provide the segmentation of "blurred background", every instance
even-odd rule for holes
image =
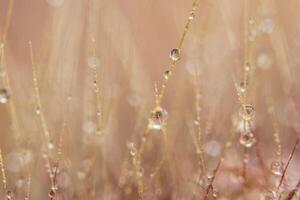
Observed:
[[[150,112],[155,105],[155,84],[160,85],[163,80],[163,74],[170,62],[169,53],[177,45],[190,11],[192,0],[27,0],[14,2],[5,43],[1,71],[0,88],[5,90],[9,102],[0,104],[0,143],[8,189],[14,192],[14,199],[25,199],[30,184],[30,199],[47,199],[51,184],[47,164],[43,158],[53,154],[60,149],[62,154],[57,172],[57,192],[54,199],[137,199],[137,186],[128,146],[134,144],[139,146],[148,122]],[[151,131],[146,150],[143,155],[142,162],[145,199],[203,199],[202,182],[198,180],[199,163],[193,137],[200,125],[203,135],[202,148],[208,171],[213,171],[222,155],[224,145],[233,132],[232,145],[225,151],[225,158],[214,183],[214,194],[208,198],[224,200],[228,199],[260,199],[266,190],[272,190],[279,180],[270,173],[270,165],[276,158],[278,145],[274,139],[274,133],[279,133],[282,150],[282,160],[285,164],[300,131],[300,93],[299,89],[300,61],[298,54],[300,47],[299,1],[251,0],[248,7],[250,20],[248,26],[249,55],[251,66],[251,78],[247,100],[255,107],[255,116],[252,126],[257,142],[254,148],[250,148],[247,169],[247,178],[241,176],[244,149],[239,142],[239,104],[236,88],[243,78],[244,54],[244,38],[243,1],[235,0],[199,0],[199,5],[183,46],[181,58],[174,70],[161,106],[168,112],[167,138],[159,131]],[[49,130],[50,146],[45,141],[37,108],[30,56],[29,40],[32,44],[43,115]],[[299,180],[300,154],[296,149],[285,179],[284,192],[293,189]],[[100,101],[102,125],[101,135],[97,135],[97,102],[94,90],[94,69],[96,65],[101,96]],[[0,24],[1,36],[5,33],[10,0],[0,0]],[[160,170],[153,179],[150,175],[158,165]],[[15,109],[15,118],[11,114],[11,101]],[[0,183],[2,197],[7,193]],[[195,122],[198,110],[201,119]],[[8,76],[10,88],[4,82]],[[53,163],[56,158],[50,156]]]

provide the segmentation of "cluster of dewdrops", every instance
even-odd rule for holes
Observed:
[[[148,122],[148,128],[151,130],[161,130],[165,127],[167,119],[168,113],[165,109],[163,109],[158,103],[152,111]],[[173,62],[177,62],[181,58],[179,49],[172,49],[170,53],[170,57]],[[170,70],[166,70],[164,73],[164,78],[165,80],[169,80],[170,77],[172,72]]]
[[[148,121],[148,129],[153,130],[162,130],[165,128],[168,114],[166,110],[161,107],[158,98],[162,98],[160,97],[162,96],[158,95],[156,97],[157,99],[155,108],[152,111],[150,117]],[[172,67],[174,67],[177,61],[181,60],[181,49],[177,48],[173,48],[170,52],[169,56],[172,62]],[[169,80],[172,75],[172,71],[170,67],[169,69],[165,70],[163,74],[163,77],[166,83]],[[197,4],[193,4],[193,8],[188,17],[188,23],[195,19],[195,5]],[[187,31],[188,27],[187,25],[184,30]],[[162,88],[167,87],[163,83]]]
[[[249,41],[254,41],[257,36],[259,32],[263,34],[272,34],[275,28],[275,23],[273,19],[271,18],[266,17],[261,20],[260,23],[257,24],[255,20],[251,18],[249,21],[250,28],[249,33]],[[258,54],[256,58],[256,64],[259,69],[266,70],[270,68],[272,64],[272,60],[271,56],[269,52],[263,51]],[[280,161],[273,161],[271,164],[270,168],[272,173],[276,176],[282,176],[283,170],[283,163]],[[245,83],[241,83],[240,88],[240,92],[245,92],[246,90],[246,85]],[[279,139],[277,135],[276,140],[276,142],[279,142]],[[248,67],[246,66],[245,70],[248,70]],[[251,108],[251,110],[253,110],[254,111],[255,110]]]
[[[244,103],[246,104],[242,104],[240,109],[239,114],[241,118],[241,121],[239,125],[240,137],[240,141],[239,139],[240,144],[246,148],[252,148],[256,144],[256,140],[255,136],[252,131],[254,123],[253,118],[254,120],[254,107],[250,104]],[[270,199],[272,200],[277,199],[281,199],[287,195],[286,191],[266,190],[263,194],[263,199]],[[274,176],[278,177],[278,178],[282,177],[283,173],[283,164],[281,160],[274,160],[270,166],[270,170]],[[258,28],[262,33],[271,34],[274,28],[274,22],[270,19],[264,19],[258,27]],[[271,63],[269,56],[265,53],[260,53],[257,58],[257,66],[262,69],[266,69],[270,67]],[[249,21],[250,26],[249,39],[252,42],[256,36],[256,31],[255,22],[252,18]],[[246,95],[247,91],[248,83],[246,82],[240,82],[238,91],[240,96]],[[246,63],[244,67],[245,73],[249,73],[251,69],[250,63]],[[275,139],[278,144],[279,140],[278,134]]]
[[[240,142],[241,145],[247,148],[250,148],[254,146],[256,142],[256,139],[251,129],[253,129],[254,109],[253,105],[249,104],[242,104],[239,113],[242,119],[241,123],[242,123],[241,129]],[[257,36],[259,30],[260,33],[270,34],[273,32],[275,26],[273,20],[269,18],[262,19],[260,23],[256,25],[256,21],[251,17],[249,20],[249,30],[248,37],[249,41],[254,41]],[[263,52],[257,56],[257,63],[256,63],[259,68],[265,69],[270,67],[271,63],[268,53]],[[239,86],[239,90],[238,91],[240,96],[246,95],[248,84],[247,82],[241,82]],[[244,66],[244,71],[249,74],[251,69],[251,64],[247,62]],[[279,172],[274,173],[278,174]]]
[[[240,141],[239,139],[240,144],[246,148],[251,148],[255,145],[256,141],[256,139],[252,131],[253,127],[252,127],[254,116],[254,109],[253,105],[249,104],[245,103],[247,104],[242,104],[239,111],[239,115],[241,116],[242,129],[241,127]],[[247,83],[243,82],[240,83],[239,91],[239,95],[241,96],[245,95],[248,86]],[[250,63],[246,63],[244,67],[245,72],[248,73],[250,72],[251,68],[251,67]]]

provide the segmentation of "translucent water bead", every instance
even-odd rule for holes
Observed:
[[[244,69],[246,71],[250,71],[251,69],[251,64],[247,62],[246,64],[245,62]]]
[[[254,146],[256,142],[256,139],[253,133],[249,131],[245,132],[242,132],[240,136],[240,140],[239,141],[241,145],[247,148],[250,148]]]
[[[247,84],[248,83],[242,82],[241,82],[239,86],[239,92],[241,93],[245,93],[246,92]]]
[[[57,191],[53,188],[51,188],[48,194],[48,195],[50,198],[51,199],[55,198],[56,192]]]
[[[178,49],[172,49],[170,53],[170,57],[173,61],[177,61],[181,58],[180,55],[180,50]]]
[[[164,79],[167,80],[170,78],[171,74],[172,74],[170,70],[166,70],[164,73]]]
[[[247,105],[243,105],[240,107],[239,114],[243,119],[249,121],[247,120],[251,120],[254,116],[254,107],[250,104],[245,104]]]
[[[283,172],[283,163],[279,161],[273,161],[270,166],[271,172],[276,176],[282,176]]]
[[[188,18],[190,19],[188,20],[193,20],[195,17],[195,13],[194,12],[190,12],[190,14]]]
[[[11,191],[7,191],[6,196],[7,200],[12,200],[13,198],[13,192]]]
[[[41,108],[38,106],[37,105],[35,112],[38,116],[39,115],[41,114]]]
[[[162,130],[166,124],[167,116],[168,115],[167,111],[162,108],[160,106],[156,106],[152,112],[151,111],[151,116],[150,116],[148,124],[148,128],[154,130]]]
[[[130,142],[132,143],[128,143],[127,146],[130,152],[131,156],[135,156],[137,152],[137,148],[136,150],[134,143]]]
[[[2,104],[6,104],[7,103],[9,99],[9,95],[6,89],[0,89],[0,103]]]
[[[103,135],[103,131],[102,128],[97,128],[95,134],[97,136],[102,136]]]

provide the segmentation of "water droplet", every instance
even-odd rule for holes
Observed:
[[[246,92],[247,84],[248,83],[242,82],[241,82],[239,86],[239,90],[241,93],[245,93]]]
[[[194,12],[190,12],[189,19],[189,20],[193,20],[195,17],[195,13]]]
[[[251,69],[251,64],[247,62],[248,63],[245,63],[244,67],[245,71],[250,71]]]
[[[137,171],[137,175],[140,177],[142,177],[144,174],[144,169],[142,167],[138,173]]]
[[[40,115],[41,113],[41,109],[38,105],[38,108],[37,106],[35,111],[37,115]]]
[[[194,124],[197,126],[201,125],[199,124],[201,123],[197,120],[194,120]]]
[[[55,189],[53,188],[51,188],[48,194],[48,196],[52,199],[55,197],[56,193]]]
[[[97,85],[97,80],[94,80],[93,83],[94,87],[98,86]]]
[[[137,150],[134,144],[134,143],[131,142],[127,144],[127,146],[130,152],[131,156],[135,156],[137,154]]]
[[[9,95],[6,89],[1,89],[0,92],[0,103],[5,104],[9,101]]]
[[[166,124],[167,116],[168,115],[167,111],[163,109],[159,106],[157,106],[151,113],[148,124],[148,128],[154,130],[159,130],[163,129]]]
[[[170,53],[170,58],[174,61],[178,61],[180,58],[180,53],[179,49],[172,49]]]
[[[217,198],[219,194],[219,192],[215,189],[213,189],[212,194],[213,198]]]
[[[13,192],[9,190],[9,192],[8,190],[6,194],[7,200],[12,200],[13,198]]]
[[[135,148],[131,148],[133,149],[130,149],[130,154],[133,156],[135,156],[137,152]]]
[[[283,173],[283,163],[279,161],[273,161],[270,166],[271,172],[276,176],[281,176]]]
[[[49,142],[47,146],[49,150],[55,149],[54,148],[54,144],[51,142]]]
[[[50,170],[54,175],[55,173],[58,174],[60,173],[60,168],[57,166],[53,166]]]
[[[213,181],[214,177],[214,173],[212,172],[207,172],[207,179],[209,182]]]
[[[256,139],[253,133],[249,131],[250,132],[245,132],[241,133],[240,137],[240,141],[239,139],[241,145],[247,148],[250,148],[254,146],[256,142]]]
[[[171,71],[170,70],[166,70],[164,73],[164,79],[167,80],[169,79],[171,75]]]
[[[249,154],[244,154],[243,158],[243,162],[246,163],[250,162],[249,161]]]
[[[98,136],[104,135],[103,134],[103,130],[101,128],[97,128],[96,133],[94,133]]]
[[[257,61],[256,59],[257,65],[257,67],[263,70],[266,70],[270,68],[272,64],[272,59],[270,55],[268,53],[264,52],[262,53],[260,53],[257,57]]]
[[[243,105],[240,107],[239,114],[243,119],[249,121],[247,120],[251,120],[254,116],[254,107],[250,104],[245,104],[247,105]]]
[[[273,20],[269,18],[266,18],[264,19],[260,22],[259,27],[258,27],[260,31],[264,33],[271,34],[273,31],[275,27],[275,24]]]

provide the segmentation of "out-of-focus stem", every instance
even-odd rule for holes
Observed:
[[[299,138],[297,138],[297,139],[294,146],[293,147],[292,152],[290,154],[286,164],[282,175],[280,179],[280,181],[277,187],[277,194],[284,180],[287,170],[292,159],[294,155],[296,149],[299,143]]]

